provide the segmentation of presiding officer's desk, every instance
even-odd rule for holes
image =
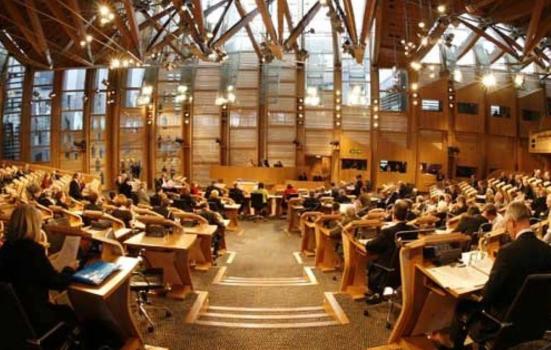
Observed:
[[[344,258],[344,268],[341,280],[340,288],[340,292],[348,294],[355,300],[364,298],[368,288],[366,278],[367,263],[375,257],[375,255],[368,253],[365,247],[365,242],[356,239],[354,234],[355,230],[360,230],[365,229],[370,230],[374,230],[378,233],[383,224],[381,220],[358,220],[347,224],[342,232],[342,239]]]
[[[458,233],[438,234],[426,236],[405,245],[400,251],[400,261],[402,281],[402,305],[401,312],[389,338],[389,344],[397,344],[406,339],[424,338],[426,334],[445,328],[449,325],[453,316],[457,300],[479,290],[484,286],[477,282],[473,282],[472,288],[449,289],[444,287],[447,282],[440,280],[430,269],[434,264],[423,256],[424,247],[449,244],[455,247],[463,247],[470,243],[470,237]]]

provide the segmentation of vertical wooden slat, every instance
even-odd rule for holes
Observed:
[[[20,159],[25,162],[30,162],[31,158],[30,143],[31,115],[31,106],[33,83],[34,74],[35,70],[31,67],[26,67],[25,72],[25,76],[23,84],[21,114],[20,137]]]
[[[53,167],[59,167],[60,165],[61,120],[61,101],[63,78],[64,71],[60,70],[55,72],[54,79],[54,84],[53,89],[54,95],[52,99],[51,124],[51,163]]]

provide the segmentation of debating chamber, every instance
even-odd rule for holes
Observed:
[[[0,0],[0,350],[314,350],[551,350],[551,0]]]

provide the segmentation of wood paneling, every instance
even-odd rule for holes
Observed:
[[[376,180],[378,185],[400,181],[414,183],[416,165],[413,163],[414,155],[411,149],[407,148],[407,133],[381,132],[377,145],[377,150],[375,153],[375,158],[372,166],[374,167],[377,175]],[[379,165],[381,160],[396,161],[403,161],[407,162],[407,169],[406,173],[390,172],[385,172],[381,171]]]
[[[513,170],[515,167],[515,159],[514,155],[515,151],[515,147],[514,138],[503,136],[487,136],[487,168],[488,173],[492,172],[495,169]]]
[[[541,121],[540,119],[532,121],[527,121],[523,119],[523,110],[525,110],[539,113],[541,119],[545,118],[545,94],[543,89],[537,89],[523,96],[519,97],[518,101],[519,111],[519,137],[528,137],[530,131],[534,131],[538,129]]]
[[[489,119],[488,123],[489,127],[488,133],[493,135],[512,136],[516,136],[517,130],[517,118],[518,118],[516,98],[516,90],[512,87],[507,87],[489,92],[487,95],[487,104],[485,112]],[[507,106],[510,110],[510,118],[500,118],[492,117],[490,113],[490,106],[492,105]]]
[[[456,112],[455,121],[455,130],[462,132],[474,132],[479,133],[484,132],[484,119],[486,115],[485,109],[484,98],[485,92],[479,83],[473,83],[457,89],[456,90],[456,104],[455,108]],[[458,109],[458,103],[470,103],[478,105],[478,114],[470,114],[460,113]]]
[[[419,103],[416,107],[419,112],[419,127],[423,129],[443,130],[447,130],[448,126],[447,114],[448,106],[447,100],[448,98],[448,92],[447,94],[448,84],[447,79],[440,79],[420,88],[419,91]],[[436,100],[440,101],[441,111],[426,111],[422,110],[422,100]]]

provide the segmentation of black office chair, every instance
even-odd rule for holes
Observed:
[[[262,193],[253,193],[255,192],[251,193],[251,206],[255,211],[255,215],[251,218],[255,221],[259,219],[264,220],[265,220],[266,211],[267,207],[266,203],[264,203]]]
[[[551,298],[547,297],[551,294],[551,274],[534,274],[527,277],[522,287],[502,320],[499,319],[484,311],[482,313],[490,323],[494,323],[498,329],[496,333],[481,338],[471,335],[473,340],[487,349],[507,349],[518,344],[534,340],[542,339],[547,330],[551,330]]]
[[[3,349],[34,349],[38,350],[63,349],[68,349],[77,342],[75,341],[76,330],[61,322],[57,324],[45,333],[41,335],[37,334],[26,314],[11,284],[0,282],[0,308],[2,312],[0,319],[0,347]]]
[[[138,314],[144,318],[148,324],[147,329],[150,333],[154,331],[155,325],[151,316],[149,310],[159,310],[164,311],[165,318],[168,318],[172,316],[171,310],[167,307],[160,305],[153,305],[149,297],[149,294],[154,291],[163,292],[167,289],[163,278],[163,268],[149,268],[143,267],[143,262],[147,262],[147,261],[144,255],[144,250],[139,250],[138,256],[142,263],[142,267],[139,271],[134,272],[130,281],[130,290],[136,294],[136,306],[138,310]]]

